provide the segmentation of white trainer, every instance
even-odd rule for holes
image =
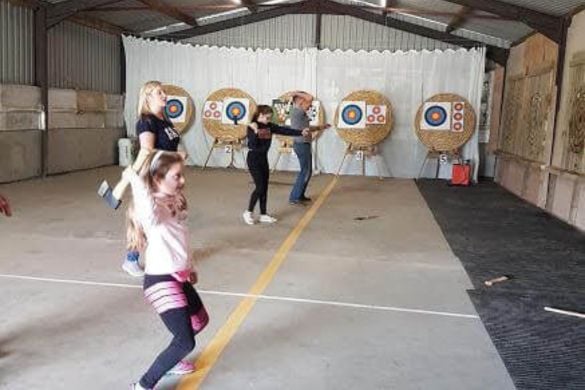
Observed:
[[[262,223],[267,223],[269,224],[277,222],[277,219],[269,215],[265,214],[264,214],[260,216],[259,221]]]
[[[134,277],[143,277],[144,275],[144,271],[141,267],[138,261],[133,261],[125,260],[122,266],[122,269],[130,275]]]
[[[242,216],[245,223],[249,225],[254,225],[255,223],[255,221],[252,212],[246,210],[243,214]]]
[[[153,389],[148,389],[143,387],[138,383],[134,383],[130,385],[130,390],[151,390]]]
[[[168,375],[186,375],[195,372],[195,367],[193,363],[189,361],[185,360],[181,360],[177,365],[167,372]]]

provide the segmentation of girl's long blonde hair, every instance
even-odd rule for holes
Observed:
[[[162,180],[174,164],[184,162],[183,156],[175,152],[159,152],[150,155],[146,160],[139,173],[140,178],[145,182],[148,190],[151,194],[155,194],[157,189],[156,182]],[[142,251],[146,248],[147,240],[143,229],[136,217],[135,206],[131,201],[127,210],[126,219],[127,231],[126,229],[127,243],[128,250],[137,250]],[[167,199],[166,204],[172,203],[174,211],[184,213],[187,209],[187,204],[186,199],[181,192],[173,199]],[[154,201],[157,202],[158,198],[154,196]]]
[[[158,81],[152,80],[154,81],[149,81],[144,84],[141,88],[139,94],[138,106],[137,113],[139,118],[144,115],[155,114],[154,110],[153,110],[148,101],[148,97],[157,87],[162,87],[162,83]]]

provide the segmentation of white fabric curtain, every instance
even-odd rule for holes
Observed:
[[[271,104],[272,100],[287,91],[300,89],[310,92],[321,100],[328,122],[333,123],[335,111],[342,98],[355,90],[368,89],[376,90],[388,97],[393,106],[394,127],[390,135],[380,146],[379,160],[383,167],[382,176],[410,178],[417,176],[426,155],[426,150],[414,133],[414,118],[419,106],[424,100],[437,93],[455,93],[467,98],[478,112],[480,105],[485,56],[484,49],[394,52],[336,51],[310,49],[298,50],[285,50],[225,48],[177,44],[124,37],[127,64],[126,73],[126,98],[125,115],[129,136],[133,136],[139,88],[148,80],[158,80],[180,86],[190,93],[196,106],[196,119],[191,129],[184,133],[183,142],[190,156],[189,164],[202,165],[213,140],[203,129],[200,116],[206,97],[215,90],[228,87],[239,88],[249,93],[260,104]],[[315,144],[315,170],[335,174],[345,150],[345,144],[332,127],[323,133]],[[463,156],[474,163],[476,177],[479,164],[477,128],[474,137],[463,147]],[[295,155],[284,155],[277,166],[281,170],[298,170],[298,163]],[[342,174],[361,174],[361,163],[353,157],[346,160]],[[209,166],[226,166],[230,156],[218,149],[212,156]],[[366,166],[366,175],[378,175],[378,170],[373,160],[368,159]],[[426,178],[434,176],[436,164],[431,161],[423,173]],[[273,142],[269,157],[272,165],[277,155],[277,142]],[[236,153],[235,166],[242,168],[246,165],[240,154]],[[450,177],[450,167],[446,164],[441,170],[440,177]]]

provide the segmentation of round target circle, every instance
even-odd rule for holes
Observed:
[[[369,115],[367,118],[368,122],[374,122],[376,119],[375,115]]]
[[[378,106],[375,106],[372,111],[373,111],[374,114],[380,114],[381,110],[382,109]]]
[[[226,108],[226,113],[228,118],[233,121],[236,122],[245,118],[246,114],[246,107],[240,102],[235,101],[237,102],[230,102]]]
[[[212,112],[208,110],[206,111],[205,111],[204,115],[206,118],[210,118],[212,116]]]
[[[342,117],[344,121],[345,122],[350,125],[354,125],[358,123],[362,120],[363,113],[360,107],[354,104],[350,104],[345,107],[342,112]]]
[[[447,118],[447,111],[441,106],[435,105],[428,108],[424,114],[425,121],[432,126],[441,126],[446,122]]]
[[[183,104],[180,100],[176,99],[171,99],[166,102],[165,111],[166,114],[168,118],[172,120],[173,119],[179,118],[183,113],[185,109],[184,105]]]
[[[455,120],[459,121],[463,119],[463,117],[462,113],[457,112],[459,113],[455,113],[453,117]]]
[[[377,121],[380,123],[385,123],[385,117],[384,115],[380,115],[377,117]]]
[[[453,127],[455,131],[459,131],[462,130],[462,124],[459,122],[458,122],[454,124]]]
[[[219,111],[215,111],[213,114],[213,115],[215,118],[219,118],[221,117],[221,113]]]
[[[456,103],[454,107],[455,109],[455,110],[459,111],[463,110],[463,106],[464,107],[462,103]]]

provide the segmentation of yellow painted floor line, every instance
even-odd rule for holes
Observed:
[[[194,390],[199,388],[219,358],[224,349],[237,331],[257,301],[258,297],[252,296],[242,300],[213,338],[202,352],[195,363],[197,370],[195,373],[183,377],[176,390]],[[282,244],[268,265],[257,279],[249,291],[250,295],[261,295],[267,287],[269,285],[295,243],[332,191],[338,180],[336,176],[322,192],[316,201],[304,215]]]

